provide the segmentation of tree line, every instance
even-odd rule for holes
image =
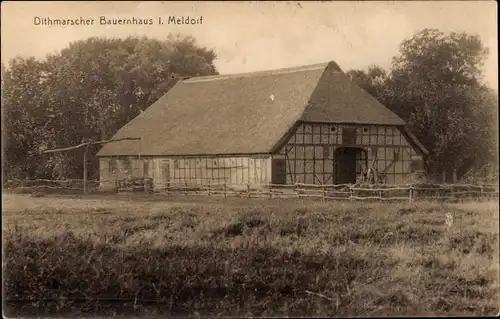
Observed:
[[[9,61],[6,67],[2,62],[2,106],[3,114],[2,129],[4,178],[81,178],[83,166],[80,151],[51,154],[42,154],[45,149],[79,144],[84,141],[110,138],[120,128],[162,96],[180,79],[186,76],[218,75],[214,62],[216,58],[214,50],[200,46],[194,38],[171,34],[165,41],[145,37],[111,38],[92,38],[73,42],[67,47],[42,59],[17,57]],[[484,84],[482,68],[488,52],[478,36],[464,33],[444,33],[434,29],[425,29],[402,42],[389,70],[374,65],[365,70],[350,70],[346,72],[351,79],[406,121],[414,133],[430,152],[426,162],[427,173],[432,176],[456,179],[489,163],[498,164],[497,116],[498,108],[498,93]],[[97,148],[89,150],[89,172],[92,177],[98,177]]]

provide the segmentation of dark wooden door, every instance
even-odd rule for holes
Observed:
[[[284,159],[272,159],[272,184],[286,184],[286,160]]]
[[[335,157],[336,163],[336,184],[347,184],[352,183],[352,184],[356,182],[356,150],[358,149],[352,148],[341,148],[336,151]]]

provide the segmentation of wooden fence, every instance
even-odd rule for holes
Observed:
[[[499,193],[499,185],[438,185],[434,184],[408,185],[389,185],[363,186],[347,184],[333,185],[318,185],[297,183],[293,185],[240,185],[221,184],[193,185],[186,184],[180,185],[165,185],[155,190],[161,193],[171,194],[197,195],[227,197],[234,196],[252,198],[315,198],[325,200],[362,200],[397,201],[432,200],[444,200],[490,198],[497,198]]]
[[[120,193],[136,192],[157,193],[167,196],[172,195],[195,195],[219,197],[266,198],[314,198],[324,200],[352,200],[399,201],[432,200],[450,200],[463,199],[498,198],[499,190],[499,185],[445,184],[420,184],[363,186],[347,184],[335,185],[315,185],[298,183],[293,185],[253,185],[209,184],[203,185],[177,184],[154,185],[150,178],[137,178],[132,180],[94,181],[87,181],[87,189],[93,193],[103,191],[98,187],[102,183],[110,183],[115,186],[113,191]],[[23,193],[39,192],[44,193],[83,193],[83,180],[39,180],[9,180],[4,185],[4,189],[9,189]]]

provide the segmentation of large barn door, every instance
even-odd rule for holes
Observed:
[[[272,159],[272,184],[286,184],[286,159]]]
[[[366,171],[367,163],[367,155],[366,151],[360,148],[348,147],[338,148],[335,153],[336,167],[336,184],[352,184],[356,183],[358,175]]]
[[[347,184],[356,182],[356,152],[351,148],[341,148],[336,152],[337,168],[337,184]]]
[[[338,148],[335,154],[336,164],[336,184],[354,184],[356,181],[356,170],[357,148],[346,148]]]

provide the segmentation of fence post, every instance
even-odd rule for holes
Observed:
[[[410,186],[409,191],[409,203],[411,204],[413,201],[413,188],[414,187]]]
[[[271,183],[268,183],[269,194],[269,198],[271,199],[273,198],[272,185]]]
[[[208,182],[208,196],[211,196],[211,183],[209,179]]]
[[[188,193],[187,186],[187,182],[185,182],[184,185],[185,194],[187,197]]]
[[[225,182],[223,185],[223,188],[224,198],[227,198],[227,187]]]
[[[247,187],[247,197],[250,198],[250,185],[248,182]]]
[[[322,190],[323,190],[322,195],[322,200],[325,201],[326,199],[326,187],[327,186],[323,185]]]
[[[349,199],[351,201],[353,201],[353,195],[354,191],[352,186],[350,184],[349,188],[350,192]]]
[[[167,181],[166,186],[166,191],[167,197],[169,193],[170,181]]]
[[[147,178],[143,177],[143,182],[144,192],[147,193],[148,193],[148,191]]]

